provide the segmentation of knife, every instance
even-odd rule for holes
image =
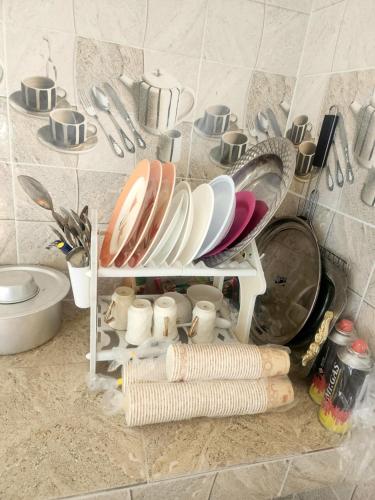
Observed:
[[[341,144],[346,162],[346,176],[347,180],[351,185],[354,181],[354,176],[352,167],[350,162],[349,149],[346,130],[345,129],[345,124],[342,115],[339,111],[338,114],[339,118],[338,123],[338,127]]]
[[[131,118],[122,102],[113,88],[109,83],[105,82],[103,86],[104,86],[109,95],[113,101],[118,111],[129,127],[132,133],[137,144],[140,148],[144,149],[146,148],[146,144],[142,137],[135,128],[135,127]]]
[[[266,112],[271,123],[271,126],[275,134],[275,136],[280,137],[282,137],[283,134],[282,133],[276,117],[273,111],[269,108],[267,108]]]

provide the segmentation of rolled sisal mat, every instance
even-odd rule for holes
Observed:
[[[140,359],[134,360],[123,366],[122,377],[123,381],[122,385],[124,390],[130,384],[148,382],[153,382],[166,381],[166,360],[165,356],[160,356],[162,357],[154,358]]]
[[[124,400],[126,422],[128,426],[138,426],[156,423],[169,422],[188,419],[196,417],[226,417],[230,416],[262,413],[269,409],[281,406],[292,402],[294,398],[293,387],[287,376],[269,379],[251,380],[225,380],[171,383],[167,382],[131,384],[126,388]]]
[[[290,366],[289,352],[277,347],[259,346],[236,343],[231,344],[173,344],[167,349],[166,366],[166,373],[169,381],[215,380],[248,379],[256,379],[288,374]]]

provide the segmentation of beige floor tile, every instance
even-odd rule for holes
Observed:
[[[285,461],[267,463],[255,465],[244,468],[219,472],[216,478],[211,495],[210,500],[241,500],[247,498],[254,500],[260,500],[277,496],[280,489],[289,464]]]
[[[210,498],[210,493],[215,475],[209,475],[183,479],[172,481],[165,481],[151,484],[131,489],[132,500],[192,500],[208,500]]]

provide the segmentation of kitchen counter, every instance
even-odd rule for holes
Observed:
[[[211,491],[216,477],[218,482],[232,468],[244,471],[249,464],[262,463],[257,471],[272,471],[274,486],[266,485],[272,496],[287,493],[290,481],[285,476],[293,470],[293,460],[302,460],[312,452],[335,447],[339,442],[339,437],[326,431],[317,420],[317,407],[307,396],[307,386],[301,382],[295,382],[295,404],[289,409],[261,415],[218,419],[203,418],[182,422],[127,429],[123,415],[104,416],[101,406],[101,395],[88,392],[85,381],[88,369],[85,357],[89,342],[89,320],[87,311],[79,311],[68,301],[64,306],[64,322],[60,333],[51,341],[38,349],[22,354],[0,357],[1,386],[0,391],[0,498],[51,498],[137,485],[179,477],[189,476],[189,488],[199,481],[199,491]],[[146,495],[136,496],[139,489],[134,488],[133,498],[150,498]],[[123,495],[116,498],[127,498],[129,490],[124,490]],[[209,498],[195,494],[194,499]],[[159,498],[154,491],[152,498]],[[325,452],[327,460],[331,452]]]

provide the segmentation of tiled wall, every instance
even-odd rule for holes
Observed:
[[[145,72],[163,68],[177,78],[184,87],[190,87],[195,95],[195,109],[177,127],[183,134],[182,158],[177,164],[178,177],[202,181],[223,172],[209,157],[210,151],[219,144],[219,140],[205,139],[196,133],[194,123],[210,104],[226,104],[237,117],[236,127],[243,128],[249,122],[251,128],[256,111],[272,106],[282,128],[286,125],[286,116],[278,105],[282,100],[291,101],[297,72],[309,17],[310,1],[270,0],[264,1],[236,0],[76,0],[3,0],[0,4],[1,28],[0,59],[4,72],[0,88],[0,263],[38,263],[65,268],[63,256],[44,247],[53,237],[49,227],[50,213],[34,205],[21,190],[17,180],[19,174],[31,175],[41,181],[51,193],[56,207],[64,206],[77,209],[87,203],[99,209],[100,222],[107,223],[117,195],[136,162],[144,157],[156,158],[158,137],[142,131],[148,146],[146,150],[137,149],[136,154],[125,153],[124,160],[114,156],[100,129],[98,145],[92,151],[77,155],[58,152],[40,142],[37,132],[49,122],[26,114],[16,106],[21,79],[29,76],[45,74],[48,48],[45,38],[49,40],[52,59],[57,69],[57,84],[67,92],[66,103],[82,110],[77,91],[108,80],[115,87],[133,118],[137,119],[137,105],[131,93],[117,78],[122,74],[137,79]],[[109,119],[103,112],[98,112],[104,123],[115,134]]]
[[[289,121],[298,114],[307,114],[313,126],[312,134],[314,138],[319,131],[323,117],[335,103],[343,115],[350,147],[353,146],[356,127],[356,119],[349,107],[354,99],[364,105],[368,104],[375,88],[375,40],[373,28],[375,20],[375,6],[373,0],[315,0],[313,3]],[[368,170],[360,166],[351,153],[355,179],[352,185],[346,182],[341,190],[337,185],[331,193],[327,188],[326,177],[324,172],[319,187],[320,194],[318,208],[313,222],[321,243],[344,257],[351,264],[349,302],[346,312],[356,320],[359,333],[367,338],[375,353],[375,207],[370,208],[361,201],[360,194],[368,174]],[[294,181],[291,192],[284,203],[283,212],[296,210],[307,190],[306,184]],[[338,152],[343,168],[345,163],[342,157],[339,136],[338,138]],[[334,164],[331,157],[329,163],[334,173]]]

